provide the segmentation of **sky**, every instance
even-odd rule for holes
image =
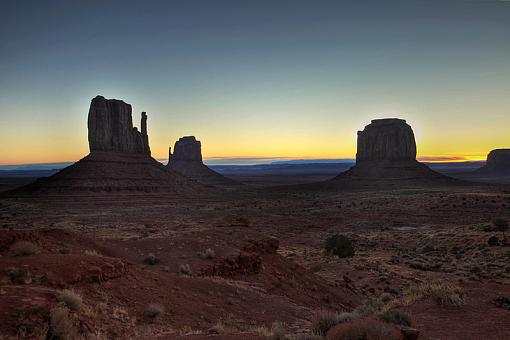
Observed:
[[[168,148],[181,136],[194,135],[201,141],[204,158],[354,158],[356,150],[356,132],[376,118],[393,117],[406,119],[415,131],[419,157],[426,160],[481,159],[492,149],[510,147],[510,1],[411,1],[263,1],[185,1],[1,0],[0,8],[0,164],[75,161],[88,154],[87,115],[91,99],[97,95],[124,100],[133,106],[133,119],[139,127],[140,111],[147,111],[151,150],[156,158],[166,158]]]

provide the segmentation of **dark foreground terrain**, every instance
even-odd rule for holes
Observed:
[[[510,339],[510,247],[503,232],[493,231],[492,220],[510,218],[510,190],[503,187],[459,186],[454,188],[405,189],[371,192],[245,191],[205,195],[192,199],[158,195],[104,195],[72,197],[46,197],[4,198],[0,200],[0,331],[2,338],[35,338],[146,339],[205,338],[238,339],[291,338],[323,329],[330,318],[341,324],[327,334],[330,339],[341,339],[333,331],[343,332],[342,327],[390,327],[388,335],[396,329],[394,323],[406,324],[420,331],[419,339]],[[324,253],[326,238],[334,234],[346,235],[353,242],[354,256],[342,258]]]

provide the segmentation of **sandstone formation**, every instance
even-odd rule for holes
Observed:
[[[174,148],[174,154],[170,156],[172,157],[172,161],[180,161],[197,162],[202,163],[201,142],[196,140],[195,136],[186,136],[181,138],[175,143]]]
[[[413,131],[406,121],[401,119],[378,119],[373,121],[369,125],[365,127],[363,131],[358,131],[358,136],[356,160],[359,163],[365,161],[412,161],[416,160],[416,145]]]
[[[170,146],[169,151],[169,159],[167,167],[180,173],[187,177],[191,178],[208,185],[220,185],[225,186],[238,185],[239,183],[225,177],[209,168],[203,163],[201,151],[201,142],[197,140],[194,136],[186,136],[179,139],[174,146],[174,153],[172,154]]]
[[[90,107],[88,117],[88,136],[90,152],[109,152],[136,153],[150,155],[150,149],[148,141],[147,126],[147,116],[145,112],[142,112],[141,123],[141,132],[138,131],[136,127],[133,127],[131,105],[120,100],[112,99],[106,99],[101,96],[93,97]]]
[[[20,193],[65,193],[118,192],[162,192],[182,195],[184,194],[205,192],[204,187],[198,183],[166,167],[151,157],[147,129],[147,115],[143,111],[141,117],[141,132],[133,127],[131,105],[120,100],[106,99],[101,96],[96,96],[91,102],[88,118],[88,134],[90,154],[72,165],[63,169],[54,175],[46,178],[42,178],[34,183],[16,190]]]
[[[495,149],[490,152],[487,157],[486,165],[477,171],[489,174],[490,173],[497,175],[506,175],[510,174],[510,149]]]
[[[405,120],[399,119],[391,118],[374,120],[362,130],[358,132],[357,150],[356,159],[356,165],[347,171],[339,175],[337,178],[388,180],[397,179],[445,178],[446,177],[429,169],[427,166],[416,161],[416,144],[412,128],[407,124]]]

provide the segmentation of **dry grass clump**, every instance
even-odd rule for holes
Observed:
[[[192,275],[192,271],[189,265],[187,264],[181,264],[179,268],[179,273],[190,276]]]
[[[81,306],[82,302],[82,297],[77,293],[72,290],[67,289],[63,289],[57,296],[57,300],[62,303],[68,307],[72,310],[76,310]]]
[[[261,326],[253,328],[250,330],[260,336],[273,340],[281,340],[286,339],[286,333],[285,326],[283,323],[279,322],[274,322],[271,327],[271,329],[269,329],[265,326]]]
[[[14,256],[24,256],[33,255],[39,252],[39,247],[35,244],[31,242],[25,241],[20,241],[15,243],[11,246],[11,250]]]
[[[429,282],[425,282],[413,288],[402,300],[402,305],[409,305],[419,300],[431,298],[440,306],[454,306],[458,307],[465,304],[465,295],[460,287],[450,282],[438,281],[433,281]]]
[[[225,332],[223,324],[220,322],[219,322],[208,329],[208,333],[211,334],[222,334]]]
[[[51,339],[73,340],[77,338],[78,328],[76,324],[76,320],[71,316],[68,309],[64,307],[57,307],[50,312],[50,327],[49,331],[51,335]]]
[[[328,340],[399,340],[402,338],[400,332],[394,327],[383,322],[372,319],[359,319],[353,321],[337,325],[328,332],[326,338]]]
[[[311,326],[311,330],[313,334],[324,336],[328,331],[330,329],[340,323],[341,323],[353,320],[353,315],[350,313],[338,313],[331,311],[325,310],[321,310],[312,317]]]
[[[153,319],[159,316],[164,312],[164,308],[161,306],[157,304],[150,304],[145,308],[144,312],[144,316],[148,318]]]

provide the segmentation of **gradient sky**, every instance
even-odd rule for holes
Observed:
[[[355,157],[356,132],[376,117],[406,118],[416,133],[419,156],[456,156],[479,160],[491,149],[510,146],[510,2],[500,1],[238,1],[50,1],[1,0],[0,5],[0,164],[65,161],[77,160],[88,153],[86,122],[90,100],[97,95],[121,99],[133,105],[135,122],[139,125],[140,111],[148,111],[150,144],[155,157],[166,157],[168,145],[184,135],[194,135],[202,141],[204,157],[295,157],[338,158]]]

